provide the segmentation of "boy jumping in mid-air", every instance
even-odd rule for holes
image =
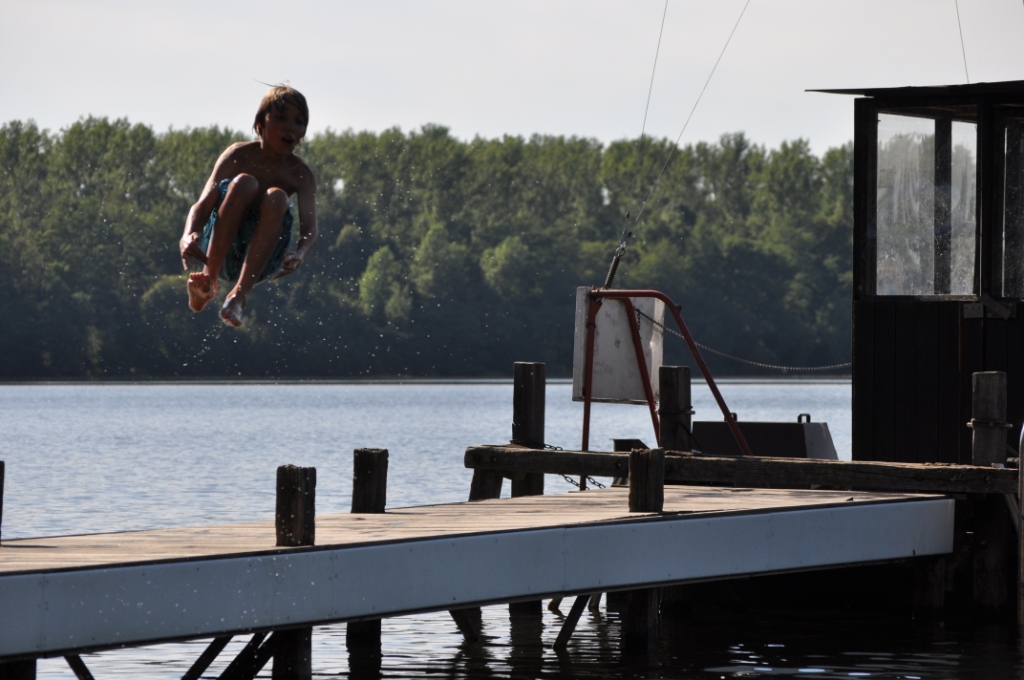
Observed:
[[[190,309],[200,312],[218,293],[218,278],[234,283],[220,311],[221,320],[232,326],[240,326],[248,295],[256,283],[269,278],[275,279],[294,273],[308,256],[318,238],[316,215],[316,179],[307,164],[293,152],[306,133],[308,122],[308,108],[304,96],[289,86],[279,85],[270,89],[263,98],[253,126],[259,140],[233,144],[219,157],[199,200],[191,207],[179,246],[183,268],[203,264],[202,271],[189,274],[187,285]],[[288,251],[292,221],[289,198],[293,193],[298,197],[300,234],[296,249]]]

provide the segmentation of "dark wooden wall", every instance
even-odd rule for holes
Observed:
[[[862,460],[917,462],[942,462],[971,464],[971,430],[965,426],[971,417],[971,376],[973,372],[999,370],[1008,373],[1008,419],[1016,426],[1009,438],[1012,448],[1017,449],[1016,436],[1024,422],[1024,318],[981,318],[964,319],[961,301],[890,297],[870,297],[854,302],[853,431],[853,459]]]

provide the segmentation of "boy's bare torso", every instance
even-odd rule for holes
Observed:
[[[259,191],[256,200],[272,187],[283,189],[289,196],[294,196],[312,178],[312,172],[301,158],[293,154],[283,157],[269,157],[263,152],[259,141],[237,143],[229,148],[211,181],[215,184],[224,179],[229,179],[243,173],[251,175],[259,182]]]

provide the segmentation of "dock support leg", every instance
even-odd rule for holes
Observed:
[[[278,546],[310,546],[315,544],[315,498],[316,468],[305,468],[288,465],[279,467],[277,473],[277,500],[276,525]],[[272,640],[273,646],[269,648],[274,658],[272,673],[273,680],[305,680],[311,677],[311,653],[312,627],[276,632]]]
[[[267,633],[261,632],[255,634],[219,677],[219,680],[252,680],[262,669],[269,659],[274,647],[273,638],[266,640]]]
[[[274,638],[272,680],[307,680],[312,677],[311,658],[312,628],[307,627],[291,630],[274,632]]]
[[[509,617],[510,627],[510,677],[515,678],[535,678],[540,677],[543,666],[544,647],[543,642],[543,619],[539,610],[520,613],[510,607]]]
[[[913,607],[915,612],[926,616],[936,614],[944,610],[946,583],[946,556],[917,558],[914,565],[914,598]]]
[[[975,548],[973,552],[974,575],[973,579],[974,595],[974,604],[978,609],[990,611],[1004,610],[1011,606],[1010,575],[1008,552],[1011,547],[1010,537],[1013,530],[1007,517],[1004,499],[998,495],[986,494],[975,499],[973,516]]]
[[[591,597],[590,595],[578,595],[574,601],[569,613],[564,621],[553,647],[556,652],[565,650],[582,614],[584,608]]]
[[[481,613],[479,608],[466,608],[468,609],[450,610],[449,613],[467,642],[479,642],[481,638],[480,630],[481,628]]]
[[[622,648],[624,656],[633,657],[644,656],[650,658],[656,653],[659,631],[660,588],[649,588],[629,591],[626,612],[622,624]]]
[[[1006,516],[1006,500],[995,495],[978,495],[974,501],[974,605],[983,610],[1006,610],[1012,604],[1009,567],[1010,533],[1014,531]],[[972,376],[972,419],[969,425],[973,430],[972,441],[972,461],[974,465],[1002,467],[1006,463],[1007,447],[1007,374],[1001,371],[976,372]]]
[[[233,636],[229,635],[215,638],[207,647],[186,673],[182,676],[182,680],[198,680],[231,640]]]
[[[79,655],[68,655],[64,657],[66,661],[78,680],[94,680],[94,677],[84,663]]]
[[[622,626],[622,652],[628,656],[651,656],[656,650],[659,628],[660,588],[645,588],[628,592],[626,611]],[[663,449],[646,450],[637,448],[629,454],[629,512],[662,512],[664,503],[664,469],[665,458]]]
[[[36,659],[24,660],[6,662],[0,662],[0,680],[36,680]]]
[[[387,449],[360,448],[354,451],[353,484],[351,512],[355,514],[379,514],[385,512],[389,453]],[[381,653],[381,619],[376,619],[349,622],[346,626],[346,645],[351,655],[364,656],[370,658],[379,657]]]
[[[511,443],[533,448],[543,448],[545,437],[545,417],[546,367],[545,363],[523,362],[515,362],[514,367],[513,418]],[[511,497],[544,495],[544,475],[540,473],[526,473],[511,480]],[[542,601],[534,601],[509,603],[509,614],[542,616]]]
[[[659,406],[661,446],[666,451],[692,451],[694,444],[692,437],[692,416],[694,412],[692,406],[691,371],[688,366],[662,366],[659,370],[660,400]],[[693,585],[667,587],[662,590],[661,615],[676,618],[687,617],[693,594]]]
[[[483,470],[476,469],[473,474],[470,492],[468,500],[472,502],[500,498],[504,477],[500,471]],[[458,623],[466,614],[474,621],[482,621],[481,611],[479,607],[449,611],[461,631],[463,626]],[[475,641],[467,636],[466,641]],[[477,630],[482,633],[482,627]],[[465,635],[466,630],[461,632]]]

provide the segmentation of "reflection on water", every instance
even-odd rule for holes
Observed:
[[[559,654],[552,650],[562,618],[545,610],[537,616],[510,615],[507,606],[483,608],[484,640],[480,643],[466,643],[446,612],[384,620],[381,655],[347,652],[344,624],[314,629],[313,663],[314,677],[360,680],[446,678],[563,678],[585,680],[606,680],[636,678],[686,678],[714,680],[767,677],[838,679],[861,678],[931,680],[1019,678],[1024,667],[1020,646],[1010,626],[975,626],[965,622],[929,623],[906,619],[760,615],[740,617],[663,621],[657,655],[650,659],[623,659],[619,651],[619,614],[606,612],[603,604],[600,612],[585,610],[567,651]],[[179,678],[203,649],[205,643],[187,643],[108,652],[84,657],[97,679],[116,677]],[[39,667],[40,678],[75,678],[62,660],[42,660]],[[215,678],[241,648],[243,641],[234,641],[203,677]],[[259,677],[270,678],[269,664]]]

